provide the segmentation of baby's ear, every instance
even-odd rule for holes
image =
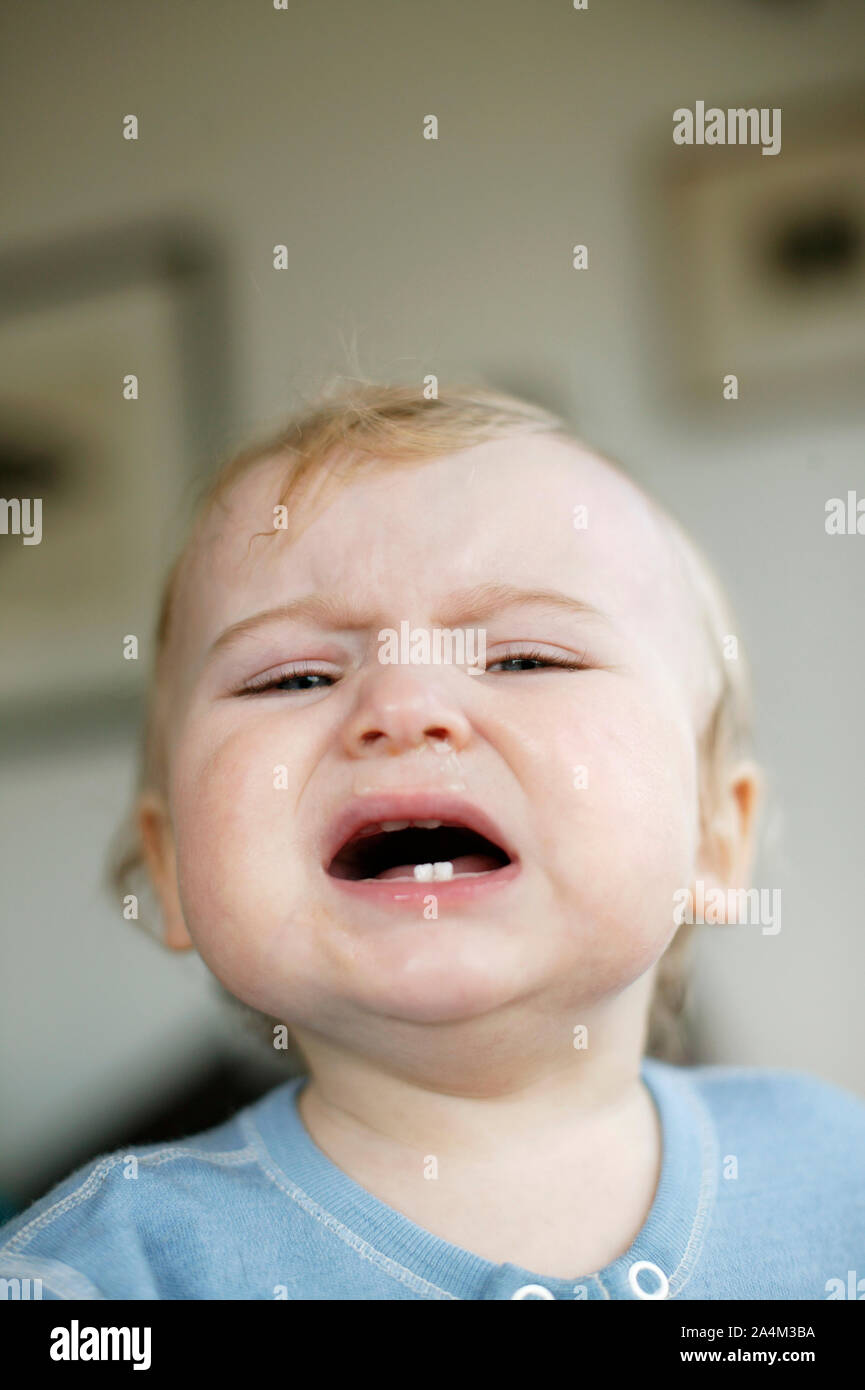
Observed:
[[[170,949],[183,950],[192,948],[193,944],[185,924],[180,904],[173,833],[167,806],[163,797],[158,793],[150,791],[141,794],[137,807],[138,828],[145,861],[160,905],[163,925],[163,944]]]
[[[757,816],[763,790],[763,783],[758,767],[752,761],[740,761],[729,769],[716,783],[712,805],[708,810],[703,838],[698,855],[697,877],[702,878],[708,888],[745,888],[749,887],[755,854]]]

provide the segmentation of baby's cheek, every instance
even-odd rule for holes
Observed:
[[[303,784],[302,762],[282,743],[275,755],[272,729],[235,732],[204,754],[192,749],[178,763],[171,781],[181,898],[186,923],[202,959],[229,990],[252,1007],[278,1017],[314,1015],[322,1000],[321,912],[311,900],[304,878],[303,849],[297,842],[296,788]],[[280,768],[294,769],[295,777],[284,778]]]
[[[284,908],[292,857],[294,794],[275,761],[272,742],[251,730],[232,734],[210,750],[194,749],[178,760],[172,791],[179,878],[184,911],[191,932],[220,936],[227,947],[234,938],[248,940],[250,920],[266,923],[269,912],[280,902]]]
[[[611,701],[586,716],[569,745],[576,771],[569,789],[558,796],[559,821],[564,831],[556,840],[553,874],[555,884],[574,906],[575,932],[592,940],[601,959],[629,953],[647,969],[673,933],[673,892],[689,882],[696,841],[695,762],[691,734],[673,714],[637,702]]]

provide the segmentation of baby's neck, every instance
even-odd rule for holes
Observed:
[[[361,1067],[364,1076],[349,1079],[326,1067],[324,1077],[311,1076],[300,1097],[300,1114],[313,1139],[335,1164],[368,1191],[430,1232],[497,1263],[511,1262],[549,1277],[576,1278],[601,1268],[627,1250],[646,1219],[659,1179],[662,1142],[655,1106],[639,1075],[639,1059],[614,1056],[561,1068],[514,1089],[478,1096],[449,1094]]]

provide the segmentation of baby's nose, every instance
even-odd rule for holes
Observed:
[[[428,741],[439,744],[446,743],[458,750],[464,748],[470,737],[470,723],[454,697],[440,680],[407,669],[378,672],[367,682],[356,707],[346,723],[344,734],[347,751],[354,757],[380,753],[395,754],[420,746]]]

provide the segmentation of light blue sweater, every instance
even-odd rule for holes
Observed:
[[[681,1068],[646,1059],[642,1071],[661,1115],[664,1149],[660,1184],[645,1224],[628,1252],[598,1272],[575,1271],[573,1279],[554,1278],[510,1263],[495,1264],[427,1232],[359,1186],[330,1161],[309,1137],[295,1105],[303,1077],[282,1084],[220,1126],[180,1142],[115,1152],[87,1164],[0,1230],[0,1279],[40,1281],[43,1299],[458,1300],[679,1298],[684,1300],[865,1298],[865,1104],[841,1089],[793,1071],[716,1067]]]

